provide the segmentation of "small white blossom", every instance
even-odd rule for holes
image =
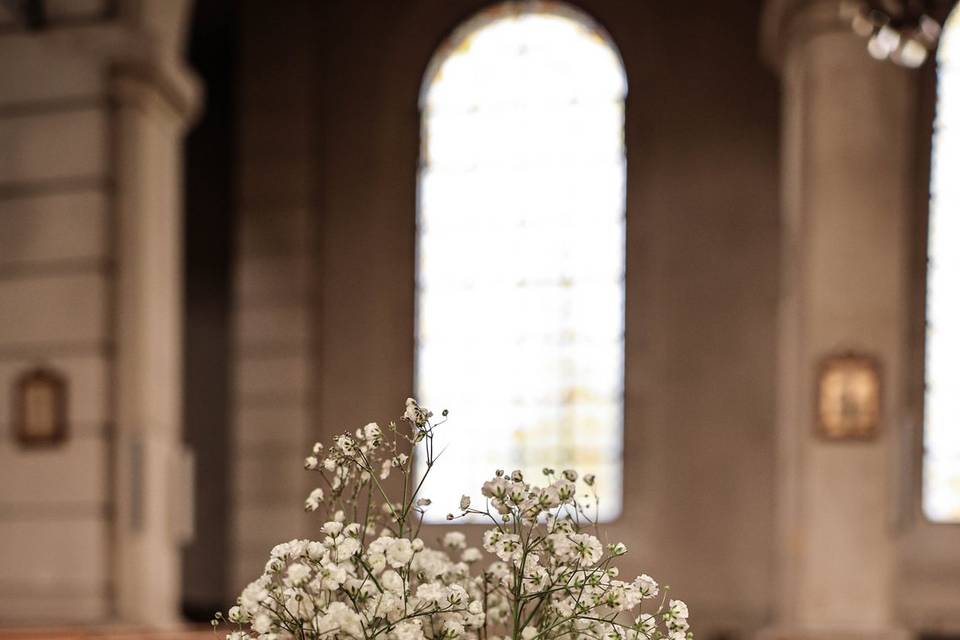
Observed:
[[[399,623],[394,629],[393,632],[398,640],[423,640],[424,636],[421,625],[421,619],[414,619]]]
[[[298,584],[310,576],[311,570],[308,566],[302,563],[295,563],[288,566],[287,571],[287,578],[291,584]]]
[[[482,554],[480,550],[474,547],[471,547],[464,549],[461,555],[461,560],[466,563],[471,564],[476,562],[482,559]]]
[[[643,613],[636,619],[635,623],[637,626],[638,631],[648,638],[651,638],[656,628],[656,619],[651,613]]]
[[[688,606],[681,600],[675,600],[671,599],[669,603],[669,612],[674,616],[681,619],[687,619],[689,616]]]
[[[273,624],[271,618],[267,613],[261,612],[254,619],[252,625],[253,630],[262,635],[268,633]]]
[[[643,574],[634,580],[634,585],[639,591],[644,598],[652,598],[657,596],[659,592],[659,587],[656,581],[647,574]]]
[[[404,538],[392,540],[387,547],[385,555],[388,563],[393,567],[398,568],[407,564],[412,558],[414,553],[411,541]]]
[[[316,511],[319,507],[324,498],[324,493],[321,487],[312,490],[305,502],[305,509],[309,511]]]
[[[455,532],[449,532],[444,535],[443,542],[443,546],[453,549],[466,549],[466,538],[463,533],[454,531]]]
[[[456,620],[449,620],[444,623],[441,634],[443,638],[456,638],[464,634],[464,627],[462,623]]]

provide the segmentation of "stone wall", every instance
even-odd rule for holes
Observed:
[[[12,16],[0,16],[0,54],[0,377],[0,563],[0,620],[67,616],[84,621],[105,618],[110,612],[110,452],[112,349],[110,329],[113,268],[108,87],[102,65],[95,56],[80,54],[67,43],[51,44],[47,38],[10,30]],[[40,364],[57,368],[68,380],[70,436],[65,444],[47,450],[25,451],[15,444],[11,429],[14,378]],[[105,3],[88,3],[88,11],[67,16],[55,11],[50,18],[96,18]]]
[[[259,575],[274,543],[305,534],[303,504],[308,478],[300,465],[312,443],[310,418],[311,324],[310,253],[313,249],[312,232],[315,216],[312,203],[316,114],[309,100],[320,78],[313,73],[311,3],[298,1],[278,5],[253,1],[243,4],[239,55],[237,173],[237,235],[235,239],[233,416],[232,546],[233,563],[230,580],[234,592]]]
[[[199,98],[193,80],[178,64],[179,33],[189,3],[181,1],[51,0],[40,5],[45,18],[29,32],[5,4],[0,11],[0,542],[0,621],[37,623],[102,621],[116,618],[157,623],[174,620],[179,605],[176,548],[190,529],[186,477],[189,464],[179,444],[179,138]],[[22,448],[11,434],[13,383],[28,367],[52,366],[66,377],[68,437],[64,443],[48,448]]]

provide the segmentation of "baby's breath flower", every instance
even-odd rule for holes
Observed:
[[[634,580],[634,585],[644,598],[652,598],[657,596],[659,592],[659,586],[655,580],[646,574],[643,574]]]
[[[382,431],[377,423],[369,423],[363,427],[363,435],[366,440],[378,444],[382,437]]]
[[[464,534],[460,532],[454,531],[445,534],[443,538],[443,545],[448,548],[453,549],[466,549],[466,538]]]
[[[305,510],[310,511],[316,511],[319,507],[324,498],[324,493],[322,488],[314,488],[311,492],[305,502]]]
[[[287,568],[287,578],[290,584],[298,584],[311,575],[311,569],[306,565],[300,562],[289,565]]]
[[[614,640],[691,640],[686,603],[676,599],[654,613],[641,613],[628,628],[619,622],[662,590],[646,573],[629,582],[619,579],[619,569],[611,562],[627,552],[622,542],[605,546],[590,532],[595,521],[588,513],[593,501],[584,501],[575,491],[579,480],[592,488],[595,475],[543,468],[543,486],[526,481],[520,469],[508,474],[499,469],[480,489],[495,512],[483,537],[482,548],[468,547],[465,534],[448,530],[433,549],[416,536],[428,499],[419,495],[402,448],[425,440],[429,451],[437,424],[430,424],[431,413],[409,398],[403,417],[412,425],[412,434],[402,433],[392,421],[385,430],[372,422],[335,437],[332,446],[314,445],[303,466],[322,475],[327,487],[314,489],[305,501],[306,510],[323,510],[322,540],[293,540],[274,546],[262,574],[245,588],[226,618],[244,627],[228,636],[228,640],[278,640],[282,637],[321,637],[333,633],[343,640],[380,637],[384,640],[508,640],[561,640],[567,636]],[[393,502],[378,480],[388,479],[396,466],[403,486],[403,502]],[[461,516],[488,516],[487,510],[471,510],[471,498],[464,493],[458,502]],[[518,630],[513,612],[540,601]],[[225,618],[220,614],[211,623],[218,624]]]
[[[675,600],[671,599],[669,603],[669,612],[675,617],[681,619],[686,619],[690,615],[686,603],[681,600]]]
[[[462,623],[452,618],[444,623],[441,634],[441,638],[454,639],[464,634],[464,627]]]
[[[461,560],[466,563],[471,564],[476,562],[482,559],[482,554],[480,550],[474,547],[470,547],[463,550],[461,554]]]
[[[495,498],[501,500],[507,496],[510,484],[501,476],[499,475],[492,480],[489,480],[483,483],[482,488],[482,494],[489,498]]]
[[[635,623],[638,631],[648,638],[651,637],[656,629],[656,619],[651,613],[644,613],[635,619]]]

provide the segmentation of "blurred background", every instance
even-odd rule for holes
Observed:
[[[960,14],[951,1],[744,0],[737,2],[578,0],[569,2],[450,0],[6,0],[0,2],[0,636],[168,635],[229,606],[278,541],[318,535],[319,520],[302,510],[310,479],[301,466],[313,442],[369,422],[398,419],[410,394],[435,411],[450,409],[445,456],[427,490],[436,505],[425,538],[444,532],[443,516],[495,469],[576,468],[597,473],[606,540],[626,542],[625,576],[648,571],[690,604],[695,633],[702,639],[960,637]]]

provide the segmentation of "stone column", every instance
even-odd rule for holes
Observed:
[[[192,463],[181,441],[182,353],[182,139],[199,102],[199,88],[180,60],[180,44],[191,2],[130,1],[121,6],[121,21],[135,46],[110,61],[115,193],[114,201],[117,277],[115,292],[116,328],[116,489],[115,552],[116,609],[119,619],[154,625],[168,625],[180,619],[180,546],[189,535],[192,521]]]
[[[190,458],[181,443],[182,323],[181,143],[187,107],[154,67],[119,65],[113,71],[116,235],[117,242],[116,325],[116,457],[117,461],[116,528],[116,564],[117,610],[122,619],[160,625],[178,620],[180,603],[180,545],[190,531],[192,483]]]
[[[871,59],[864,40],[852,33],[840,14],[839,0],[781,0],[768,3],[764,24],[765,52],[782,75],[783,97],[782,179],[783,250],[780,315],[778,439],[779,579],[775,626],[766,633],[772,638],[877,638],[905,636],[894,618],[895,557],[898,430],[902,427],[906,332],[909,216],[914,79],[907,70]],[[814,435],[817,363],[829,353],[848,348],[876,355],[882,366],[882,413],[879,437],[868,441],[828,441]]]

